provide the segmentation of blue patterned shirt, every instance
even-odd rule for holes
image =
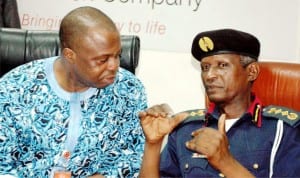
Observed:
[[[15,68],[0,79],[0,174],[10,174],[19,177],[49,177],[53,168],[65,166],[67,170],[72,171],[73,177],[85,177],[97,173],[110,177],[138,177],[144,146],[144,136],[140,124],[137,113],[147,107],[147,101],[144,86],[132,73],[120,68],[114,83],[103,89],[91,88],[81,93],[76,93],[78,109],[72,109],[71,98],[75,94],[64,91],[58,84],[53,73],[53,64],[57,56],[41,60],[37,60]],[[68,147],[66,143],[68,132],[75,135],[75,141],[70,142],[74,146],[70,158],[66,162],[62,162],[62,152]],[[81,118],[78,124],[71,123],[72,117]]]

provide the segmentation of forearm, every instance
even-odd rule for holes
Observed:
[[[146,142],[145,145],[144,154],[140,172],[140,178],[158,178],[160,177],[159,172],[160,156],[160,152],[162,143],[163,142],[154,144]]]

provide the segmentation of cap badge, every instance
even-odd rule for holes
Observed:
[[[211,51],[213,50],[214,46],[214,44],[212,40],[208,37],[203,37],[199,39],[199,45],[202,51],[206,52]]]

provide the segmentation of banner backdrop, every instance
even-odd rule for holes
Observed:
[[[34,29],[57,30],[59,26],[60,21],[65,14],[76,7],[89,5],[99,8],[110,16],[114,21],[122,34],[130,34],[139,35],[141,39],[142,49],[159,50],[181,52],[189,52],[192,39],[200,31],[219,28],[235,28],[253,33],[260,38],[262,45],[262,53],[265,58],[275,58],[279,59],[296,58],[298,44],[297,33],[299,32],[298,25],[299,0],[198,0],[18,0],[19,10],[22,28],[29,29]]]

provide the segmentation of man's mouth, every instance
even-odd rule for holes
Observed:
[[[108,83],[113,83],[116,77],[115,75],[110,75],[112,76],[105,77],[104,80]]]
[[[207,85],[205,86],[206,92],[212,92],[216,90],[221,88],[221,87],[214,85]]]

